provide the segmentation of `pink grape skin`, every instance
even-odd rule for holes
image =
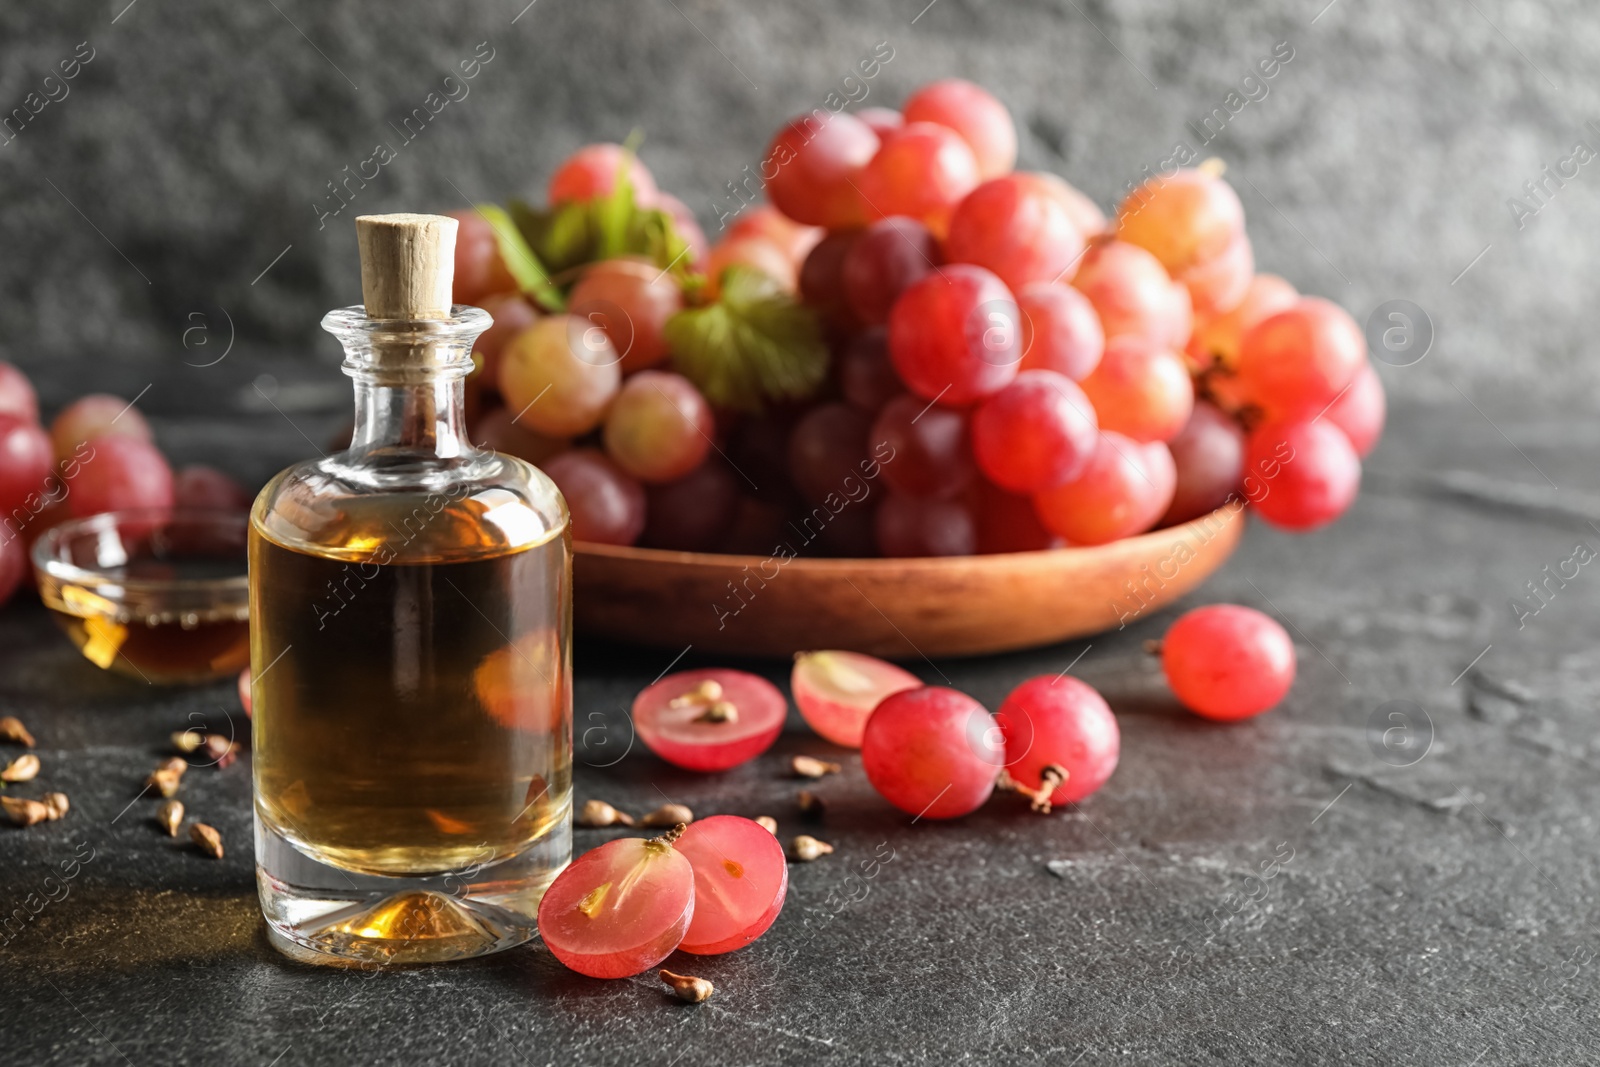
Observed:
[[[1049,370],[1023,370],[1011,384],[977,408],[972,419],[972,443],[978,466],[990,483],[1015,493],[1033,493],[1071,481],[1087,466],[1097,447],[1099,428],[1094,408],[1082,389],[1065,376]]]
[[[862,736],[861,761],[866,777],[880,795],[892,805],[912,815],[930,819],[950,819],[966,815],[980,807],[992,794],[998,773],[1004,762],[1004,751],[994,718],[978,701],[951,688],[922,687],[890,695],[879,704],[868,719]]]
[[[963,198],[951,216],[944,252],[950,262],[975,264],[989,269],[1014,291],[1030,284],[1059,281],[1073,268],[1084,252],[1084,239],[1061,203],[1029,175],[1014,174],[988,180]]]
[[[83,457],[74,476],[68,479],[67,508],[75,518],[110,511],[171,508],[175,498],[174,478],[170,466],[155,445],[138,437],[108,434],[93,438],[87,445],[93,451]]]
[[[610,979],[629,977],[655,967],[678,947],[690,926],[695,906],[695,877],[689,858],[668,844],[637,838],[622,838],[608,842],[579,856],[554,879],[539,904],[537,926],[545,946],[568,968],[592,978]],[[581,908],[592,893],[609,884],[592,917]]]
[[[1040,185],[1063,206],[1083,237],[1090,238],[1104,233],[1108,227],[1108,221],[1102,211],[1089,197],[1057,175],[1044,172],[1027,172],[1029,177]]]
[[[71,403],[58,414],[50,426],[50,436],[57,459],[63,461],[73,456],[79,445],[96,437],[115,434],[135,437],[145,441],[153,441],[153,434],[143,415],[122,398],[108,394],[89,394]]]
[[[977,522],[977,551],[982,554],[1039,551],[1061,547],[1063,539],[1045,528],[1040,520],[1031,496],[1006,492],[981,479],[974,488],[970,507]]]
[[[1249,395],[1275,419],[1314,418],[1353,381],[1366,360],[1367,352],[1364,336],[1352,317],[1340,307],[1322,298],[1303,297],[1292,307],[1263,320],[1244,335],[1240,346],[1238,374]]]
[[[709,243],[703,230],[693,212],[682,200],[666,192],[657,192],[655,205],[656,209],[666,212],[672,219],[676,232],[690,249],[684,258],[684,265],[695,267],[704,261],[709,251]]]
[[[548,203],[555,205],[568,201],[584,202],[611,195],[615,191],[619,177],[626,166],[635,204],[644,207],[653,206],[658,196],[657,185],[652,175],[637,157],[622,146],[612,143],[595,143],[580,148],[565,160],[551,177],[547,191]]]
[[[1140,336],[1167,347],[1181,349],[1186,345],[1193,325],[1192,304],[1186,288],[1172,280],[1159,261],[1147,251],[1126,242],[1111,240],[1092,245],[1084,256],[1071,283],[1087,296],[1100,316],[1107,340],[1126,335]]]
[[[1181,703],[1199,715],[1224,722],[1250,717],[1275,707],[1291,689],[1296,673],[1296,653],[1289,635],[1275,620],[1256,610],[1238,605],[1222,604],[1196,608],[1177,619],[1162,640],[1162,666],[1170,687]]]
[[[498,383],[499,358],[506,344],[512,337],[533,325],[539,318],[538,312],[518,293],[500,293],[483,299],[480,307],[491,315],[494,323],[474,342],[473,353],[482,357],[480,373],[487,383]]]
[[[676,277],[648,262],[634,259],[612,259],[590,265],[568,298],[568,312],[604,329],[621,358],[621,370],[626,374],[654,366],[668,358],[669,350],[664,336],[665,322],[684,307],[682,289]]]
[[[841,281],[846,296],[859,319],[870,326],[886,323],[892,307],[905,288],[935,269],[940,261],[939,243],[923,224],[913,219],[896,216],[880,220],[866,229],[850,247],[841,264]]]
[[[837,358],[841,393],[847,402],[868,414],[876,414],[890,400],[903,392],[904,388],[889,357],[887,331],[880,327],[855,336],[846,345]]]
[[[8,362],[0,361],[0,414],[13,415],[34,423],[39,423],[39,410],[36,392],[30,380],[19,368]]]
[[[179,470],[174,479],[174,506],[181,509],[248,512],[254,499],[236,481],[220,470],[204,465],[189,465]]]
[[[797,269],[809,254],[826,235],[826,231],[819,227],[797,223],[769,204],[759,204],[741,212],[726,230],[726,238],[757,237],[778,246]]]
[[[1068,777],[1048,796],[1052,806],[1080,801],[1099,789],[1114,773],[1120,755],[1120,731],[1115,717],[1101,695],[1090,686],[1071,676],[1044,675],[1022,682],[1008,696],[994,715],[1006,742],[1007,772],[1017,781],[1033,790],[1042,787],[1044,768],[1054,763],[1068,772]]]
[[[930,405],[906,394],[901,394],[888,402],[878,414],[871,428],[868,439],[876,454],[893,454],[893,459],[882,464],[882,478],[891,490],[904,496],[928,499],[948,499],[961,493],[971,481],[976,471],[973,458],[967,418],[963,413]]]
[[[552,437],[573,437],[599,427],[621,383],[620,358],[604,331],[586,320],[569,315],[551,315],[513,337],[502,350],[497,382],[507,407],[517,412],[517,422],[525,428]]]
[[[879,107],[868,107],[855,112],[856,117],[870,128],[881,139],[904,126],[905,119],[901,112],[889,108]]]
[[[549,460],[569,448],[569,442],[563,438],[547,437],[516,424],[512,410],[502,407],[497,407],[481,415],[472,429],[471,438],[477,446],[520,458],[541,467]]]
[[[492,225],[474,209],[447,213],[459,221],[455,247],[452,298],[456,304],[477,305],[489,295],[516,292],[518,286],[499,253],[498,242]]]
[[[1343,431],[1327,421],[1293,423],[1269,422],[1257,427],[1247,438],[1245,490],[1247,497],[1264,520],[1286,530],[1304,532],[1326,525],[1347,510],[1359,491],[1361,461]]]
[[[920,687],[922,683],[916,676],[887,661],[851,651],[819,651],[797,653],[791,675],[791,689],[795,703],[808,725],[824,739],[840,746],[859,749],[868,718],[883,699],[897,692]]]
[[[1255,264],[1252,245],[1247,235],[1241,231],[1223,253],[1214,258],[1175,272],[1174,277],[1187,288],[1190,295],[1196,321],[1205,321],[1231,310],[1244,299],[1254,274]]]
[[[1123,336],[1109,340],[1099,366],[1080,383],[1099,416],[1099,425],[1139,441],[1166,441],[1177,435],[1187,422],[1194,405],[1194,388],[1184,360],[1178,353],[1151,344],[1143,338]]]
[[[986,179],[997,177],[1010,171],[1015,164],[1018,146],[1015,125],[1006,107],[990,93],[974,83],[959,79],[944,79],[924,85],[908,99],[901,110],[906,123],[930,122],[949,127],[958,133],[971,149],[980,177]]]
[[[977,524],[969,506],[962,500],[919,499],[891,493],[877,509],[874,522],[877,545],[882,555],[893,558],[946,557],[973,555],[977,550]]]
[[[739,481],[718,457],[711,457],[692,472],[675,481],[646,486],[646,521],[641,543],[650,547],[682,551],[711,551],[726,537],[739,503]]]
[[[953,208],[980,183],[977,164],[967,143],[950,128],[926,122],[909,122],[903,128],[891,134],[861,173],[858,184],[861,198],[872,219],[903,215],[921,221],[937,236],[944,235]]]
[[[1258,323],[1280,311],[1287,310],[1297,302],[1299,295],[1294,286],[1280,277],[1269,274],[1258,274],[1252,278],[1240,303],[1229,311],[1211,320],[1197,322],[1187,350],[1194,365],[1202,369],[1215,363],[1227,368],[1237,366],[1242,336]]]
[[[642,690],[633,702],[633,723],[640,740],[661,759],[684,769],[707,772],[723,771],[746,762],[770,748],[781,732],[788,707],[780,691],[764,678],[741,671],[726,669],[701,669],[674,673]],[[722,686],[722,699],[735,705],[736,717],[724,722],[695,722],[706,709],[705,705],[671,708],[670,701],[691,692],[708,679]]]
[[[1104,544],[1149,530],[1169,506],[1175,489],[1176,473],[1171,453],[1163,443],[1141,444],[1112,431],[1102,430],[1094,456],[1085,470],[1071,483],[1035,494],[1034,503],[1044,526],[1073,544],[1090,545]]]
[[[1016,377],[1020,361],[1019,312],[1008,288],[985,268],[954,264],[923,278],[906,289],[892,311],[889,324],[890,355],[897,371],[912,393],[947,406],[964,407],[996,393]]]
[[[26,503],[31,496],[44,496],[55,462],[50,438],[35,421],[15,414],[0,414],[0,520],[7,519],[16,509],[31,510]],[[10,536],[11,531],[0,521],[0,536]]]
[[[1239,498],[1244,469],[1245,433],[1235,421],[1209,401],[1196,401],[1192,415],[1182,431],[1168,443],[1174,459],[1177,489],[1160,525],[1167,526],[1189,521],[1223,506],[1232,497]]]
[[[646,523],[646,497],[644,489],[598,449],[582,448],[560,454],[542,464],[542,468],[561,491],[569,510],[573,540],[604,544],[633,545],[638,539]]]
[[[1117,238],[1150,251],[1173,274],[1222,255],[1234,238],[1245,230],[1244,210],[1238,196],[1225,180],[1202,169],[1185,169],[1151,178],[1127,196],[1120,208],[1117,223]]]
[[[847,496],[853,479],[858,483],[863,477],[863,465],[868,462],[870,417],[852,406],[836,402],[827,402],[814,407],[796,424],[788,445],[788,467],[791,479],[803,498],[810,504],[823,505],[830,495]]]
[[[715,425],[710,405],[688,379],[673,372],[646,369],[626,379],[605,417],[603,436],[606,450],[622,469],[645,483],[660,483],[678,480],[702,464],[711,450]]]
[[[859,328],[861,324],[855,313],[843,281],[843,264],[851,248],[860,236],[859,231],[843,231],[828,235],[811,250],[801,266],[798,278],[798,289],[804,302],[821,316],[824,322],[838,330],[852,332]]]
[[[696,955],[722,954],[747,946],[768,930],[783,907],[788,884],[787,860],[776,836],[752,820],[730,815],[717,815],[694,821],[673,846],[690,861],[695,883],[695,911],[678,949]]]
[[[835,230],[861,226],[867,221],[867,209],[858,190],[863,170],[879,150],[879,135],[850,113],[824,114],[814,113],[791,120],[774,139],[761,166],[768,199],[780,211],[798,223]]]
[[[1347,390],[1324,412],[1324,417],[1345,432],[1359,457],[1365,458],[1376,445],[1382,433],[1386,417],[1386,399],[1381,380],[1369,362],[1363,367]]]
[[[1079,383],[1092,372],[1101,360],[1105,345],[1105,333],[1094,306],[1080,291],[1064,283],[1038,282],[1021,289],[1016,295],[1022,326],[1023,355],[1020,364],[1021,370],[1040,369],[1056,371]]]
[[[30,572],[27,543],[13,532],[8,530],[0,539],[0,605],[4,605],[22,585]]]

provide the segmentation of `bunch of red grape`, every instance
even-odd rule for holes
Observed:
[[[155,443],[149,424],[133,404],[110,394],[93,394],[79,398],[60,411],[47,430],[42,426],[36,392],[24,373],[9,363],[0,362],[0,605],[29,578],[28,548],[39,535],[59,521],[111,511],[143,508],[248,509],[251,498],[228,475],[207,466],[188,466],[175,473]]]
[[[479,417],[478,440],[542,463],[568,496],[578,539],[682,549],[766,552],[798,531],[808,546],[833,555],[953,555],[1103,543],[1198,517],[1231,502],[1251,502],[1269,523],[1306,531],[1335,519],[1355,499],[1363,457],[1382,432],[1385,399],[1360,330],[1344,310],[1256,270],[1240,201],[1214,164],[1157,175],[1130,193],[1110,221],[1080,192],[1054,174],[1014,172],[1017,136],[1006,107],[976,84],[946,79],[920,88],[901,109],[801,116],[778,132],[763,168],[770,205],[750,205],[710,250],[683,204],[663,193],[631,153],[615,145],[588,146],[566,161],[549,184],[550,202],[611,195],[624,179],[639,202],[667,213],[685,237],[687,274],[628,257],[581,265],[563,313],[541,316],[513,288],[487,221],[466,214],[458,248],[457,299],[483,302],[497,319],[480,346],[486,382],[505,402]],[[674,316],[718,299],[734,270],[759,273],[779,292],[795,292],[821,323],[830,356],[825,376],[804,401],[784,400],[752,412],[719,403],[717,383],[700,362],[675,374]]]

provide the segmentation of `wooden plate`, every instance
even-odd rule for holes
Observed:
[[[844,649],[893,658],[973,655],[1034,647],[1107,630],[1171,602],[1199,585],[1231,555],[1244,531],[1243,509],[1224,508],[1190,522],[1102,546],[940,559],[822,559],[710,554],[578,543],[575,555],[575,620],[581,632],[658,647],[783,657],[808,649]]]

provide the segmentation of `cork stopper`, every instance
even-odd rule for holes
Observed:
[[[457,220],[446,216],[406,213],[360,216],[356,218],[364,303],[367,316],[372,319],[446,319],[450,316]]]

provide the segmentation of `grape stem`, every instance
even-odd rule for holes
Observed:
[[[1013,792],[1029,798],[1031,811],[1042,814],[1049,814],[1052,809],[1051,797],[1055,790],[1067,781],[1070,775],[1065,768],[1057,764],[1048,764],[1041,772],[1041,782],[1038,788],[1030,788],[1017,781],[1003,768],[997,777],[996,788],[1006,791]]]

